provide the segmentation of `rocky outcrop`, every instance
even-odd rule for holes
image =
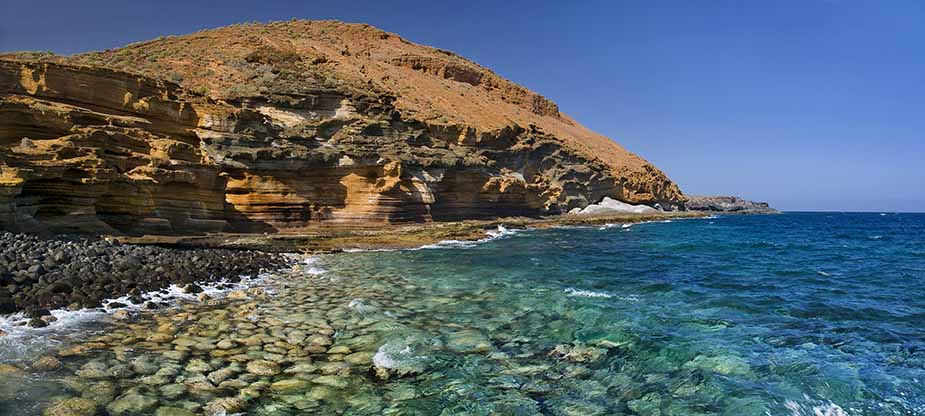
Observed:
[[[733,196],[689,196],[686,205],[687,209],[697,211],[728,213],[753,214],[776,214],[781,212],[771,207],[765,202],[755,202],[746,200]]]
[[[121,244],[104,240],[85,240],[45,239],[33,236],[0,232],[0,315],[25,310],[25,318],[31,326],[45,326],[49,321],[49,309],[100,307],[104,300],[124,296],[129,298],[119,301],[141,305],[146,303],[149,308],[160,306],[156,299],[149,301],[141,295],[163,289],[173,284],[184,287],[187,294],[197,294],[203,290],[194,282],[202,283],[223,280],[228,284],[240,281],[242,275],[255,276],[261,272],[277,270],[290,263],[282,255],[254,251],[219,249],[189,249],[181,250],[151,246]]]
[[[590,216],[597,215],[632,214],[652,214],[660,212],[655,208],[644,205],[634,205],[615,200],[609,197],[605,197],[600,203],[589,205],[583,208],[575,208],[568,212],[572,215]]]
[[[416,45],[366,25],[302,21],[264,25],[243,25],[152,41],[117,50],[65,58],[16,54],[0,58],[0,228],[26,232],[116,234],[192,234],[212,232],[293,232],[320,227],[370,228],[395,223],[556,214],[610,197],[630,203],[682,207],[685,196],[661,171],[603,136],[596,135],[561,113],[554,103],[450,52]]]

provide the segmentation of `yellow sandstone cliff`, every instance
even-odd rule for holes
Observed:
[[[403,222],[421,222],[520,215],[557,214],[610,197],[632,203],[680,207],[686,199],[675,184],[657,168],[607,138],[590,131],[562,113],[553,102],[452,53],[415,44],[370,26],[327,21],[295,21],[278,23],[236,25],[183,36],[163,38],[115,50],[65,57],[20,53],[0,56],[0,228],[18,231],[123,234],[189,234],[207,232],[291,232],[325,226],[364,228]]]

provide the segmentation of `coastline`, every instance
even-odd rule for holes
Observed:
[[[471,220],[388,226],[374,229],[352,229],[323,228],[304,232],[257,235],[253,234],[213,234],[205,236],[163,236],[113,237],[120,243],[136,245],[153,245],[180,248],[220,248],[242,250],[256,250],[273,253],[293,253],[317,254],[353,250],[410,249],[449,240],[472,241],[484,238],[487,232],[502,226],[513,229],[538,229],[563,226],[592,226],[610,224],[636,223],[670,219],[701,218],[716,214],[710,212],[687,211],[683,212],[663,212],[647,214],[566,215],[538,218],[510,217],[487,220]]]
[[[263,272],[281,268],[289,263],[282,253],[320,254],[346,251],[411,249],[447,241],[478,241],[499,229],[537,229],[566,226],[591,226],[703,217],[711,214],[703,212],[661,212],[652,214],[619,214],[584,216],[569,215],[541,218],[506,218],[389,226],[384,228],[361,230],[325,229],[296,234],[216,234],[204,236],[178,236],[104,237],[97,239],[40,238],[35,236],[7,233],[0,234],[6,246],[0,252],[3,268],[0,273],[4,285],[0,287],[0,316],[22,314],[21,324],[42,328],[55,320],[52,310],[65,308],[72,310],[100,308],[115,309],[127,304],[145,308],[157,308],[160,303],[143,298],[145,294],[179,290],[188,295],[196,295],[202,292],[202,286],[222,281],[233,283],[245,276],[255,276]]]

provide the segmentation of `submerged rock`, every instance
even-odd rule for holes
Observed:
[[[44,356],[35,361],[31,366],[32,369],[40,371],[51,371],[60,369],[62,367],[62,363],[56,358],[52,356]]]
[[[163,406],[158,408],[154,415],[155,416],[194,416],[197,414],[187,409],[177,407]]]
[[[300,379],[285,379],[272,383],[270,386],[270,390],[277,392],[286,393],[305,390],[310,384],[308,381]]]
[[[18,373],[22,371],[20,368],[13,365],[9,364],[0,363],[0,374]]]
[[[449,349],[459,353],[481,353],[490,351],[493,345],[483,333],[477,330],[466,330],[451,333],[445,336],[446,345]]]
[[[271,361],[265,360],[254,360],[256,361],[251,361],[246,364],[246,371],[249,373],[262,376],[271,376],[279,374],[281,372],[279,364]]]
[[[148,411],[153,409],[158,401],[155,397],[134,393],[128,393],[118,398],[113,402],[109,404],[106,408],[112,416],[117,416],[139,414],[143,414]]]
[[[225,398],[216,399],[208,403],[204,407],[204,413],[208,416],[225,416],[231,414],[238,413],[246,409],[247,403],[245,399],[238,397],[229,397]]]
[[[607,350],[600,348],[592,347],[579,344],[575,345],[559,344],[546,355],[576,363],[591,363],[599,361],[606,356]]]
[[[74,397],[56,402],[43,411],[43,416],[97,416],[100,407],[98,403],[92,400],[78,397]]]

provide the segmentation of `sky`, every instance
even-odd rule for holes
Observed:
[[[117,47],[136,41],[248,21],[327,19],[368,23],[416,42],[454,51],[556,101],[563,112],[639,154],[666,172],[688,194],[731,194],[766,202],[785,210],[866,211],[925,211],[925,2],[916,0],[636,1],[335,1],[224,0],[220,1],[120,1],[0,0],[0,51],[45,50],[66,54]]]

